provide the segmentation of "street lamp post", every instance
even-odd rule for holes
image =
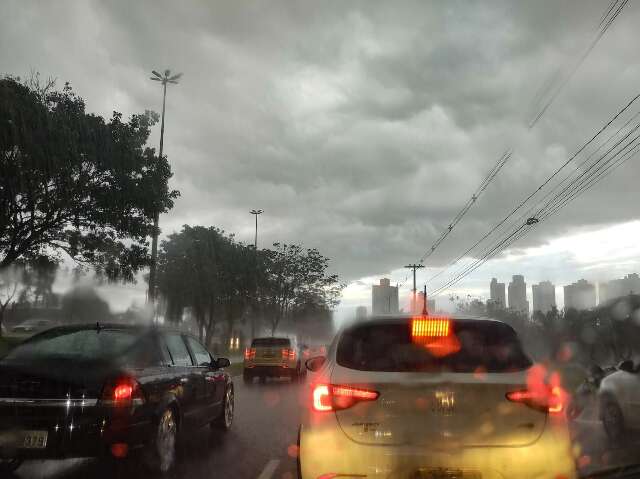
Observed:
[[[254,309],[251,322],[251,334],[254,339],[256,332],[256,325],[257,303],[257,298],[256,300],[258,286],[257,267],[257,248],[258,226],[258,216],[265,211],[261,209],[252,209],[249,213],[255,216],[255,226],[254,249]]]
[[[147,297],[147,301],[152,304],[155,304],[157,283],[157,252],[159,228],[159,212],[157,209],[154,214],[154,229],[152,239],[151,261],[149,279],[149,287]],[[160,145],[159,148],[159,158],[162,159],[163,155],[163,143],[164,129],[165,109],[167,84],[178,84],[178,79],[182,76],[182,72],[171,76],[170,70],[166,69],[163,76],[153,69],[151,80],[161,82],[163,87],[163,98],[161,120]]]
[[[265,211],[261,209],[255,210],[257,209],[252,209],[249,214],[255,215],[255,232],[254,247],[257,255],[257,245],[258,225],[258,216],[264,212]]]

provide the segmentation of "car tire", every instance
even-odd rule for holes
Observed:
[[[214,420],[211,424],[212,427],[226,431],[230,430],[233,423],[235,407],[234,402],[234,390],[232,385],[229,385],[226,391],[224,400],[223,409],[219,417]]]
[[[253,377],[249,372],[245,371],[243,373],[243,380],[244,384],[250,385],[253,384]]]
[[[166,474],[170,472],[175,465],[177,456],[177,449],[178,427],[177,418],[174,409],[170,407],[163,411],[157,421],[152,441],[149,443],[146,458],[147,465],[153,470],[162,474]]]
[[[6,475],[16,471],[20,467],[23,462],[23,459],[12,458],[14,459],[0,459],[0,475],[2,476]]]
[[[297,369],[293,369],[290,373],[290,379],[292,383],[295,383],[299,381],[299,373]]]
[[[625,436],[625,429],[624,419],[621,408],[614,399],[608,398],[603,401],[600,414],[605,431],[610,441],[615,444],[621,443]]]

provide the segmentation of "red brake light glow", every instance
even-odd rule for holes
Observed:
[[[329,386],[325,385],[317,385],[313,390],[313,408],[317,411],[332,411],[331,400],[329,390]]]
[[[255,359],[255,356],[256,352],[255,348],[246,348],[245,351],[244,356],[245,360],[251,360]]]
[[[282,359],[285,360],[294,360],[295,358],[295,350],[291,349],[283,349],[282,352]]]
[[[371,401],[375,400],[379,397],[379,393],[375,391],[343,385],[334,385],[318,384],[313,389],[313,406],[314,410],[321,412],[344,409],[350,408],[358,402],[365,401]]]
[[[422,316],[412,318],[411,325],[411,338],[413,343],[425,347],[434,357],[443,357],[460,351],[460,344],[453,330],[452,323],[450,319],[446,317],[438,317]]]
[[[421,318],[412,318],[411,334],[413,339],[424,338],[445,337],[450,335],[450,320],[447,318],[427,317]]]
[[[559,386],[551,387],[547,387],[541,388],[512,391],[506,394],[506,398],[512,402],[522,403],[532,408],[547,412],[551,414],[559,414],[563,412],[564,408],[563,394],[562,390]]]
[[[126,400],[130,400],[133,392],[133,388],[131,384],[126,383],[124,384],[120,384],[115,387],[113,395],[113,399],[116,401]]]
[[[134,378],[128,377],[124,377],[113,381],[108,381],[103,389],[102,398],[102,404],[110,406],[135,406],[143,404],[145,401],[144,396],[139,384]]]

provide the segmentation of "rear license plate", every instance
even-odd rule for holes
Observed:
[[[48,431],[23,431],[22,435],[23,439],[21,445],[22,448],[27,449],[42,449],[46,448],[48,435]]]
[[[482,479],[482,476],[480,472],[471,470],[451,469],[447,468],[438,468],[436,469],[421,469],[415,472],[411,477],[411,479]]]

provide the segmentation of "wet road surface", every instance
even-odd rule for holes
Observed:
[[[169,477],[180,479],[222,478],[297,479],[296,454],[297,433],[301,410],[308,400],[308,384],[291,384],[288,380],[270,381],[265,384],[244,385],[240,378],[235,378],[236,396],[236,410],[234,426],[231,431],[225,434],[205,428],[187,438],[180,448],[180,461],[176,469]],[[597,416],[597,406],[593,402],[572,424],[572,434],[574,438],[574,451],[581,475],[587,477],[599,470],[640,462],[640,434],[629,435],[628,440],[619,445],[611,445]],[[158,476],[129,461],[115,465],[107,461],[88,459],[80,460],[27,462],[13,475],[15,479],[138,479],[154,478]]]
[[[293,479],[297,477],[296,454],[297,433],[302,402],[306,397],[307,385],[291,383],[287,380],[269,381],[265,384],[243,385],[241,378],[235,378],[235,418],[232,430],[225,433],[204,428],[187,438],[180,448],[178,466],[168,477],[179,479],[224,478]],[[88,459],[80,460],[26,462],[12,477],[23,479],[142,479],[159,477],[135,464],[127,463],[114,465],[110,461]]]

